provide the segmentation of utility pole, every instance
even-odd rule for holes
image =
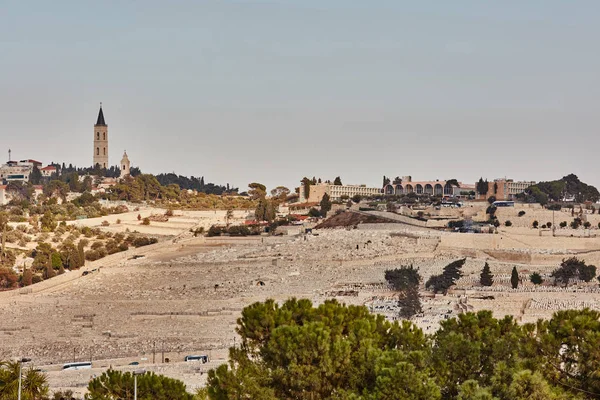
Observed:
[[[76,362],[76,349],[74,346],[73,351],[73,362]]]
[[[164,350],[164,340],[162,343],[162,363],[166,362],[165,361]]]
[[[153,341],[153,364],[155,364],[156,347],[156,341]]]

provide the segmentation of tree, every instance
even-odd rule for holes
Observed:
[[[497,200],[495,196],[489,196],[487,200],[489,204],[492,204]]]
[[[511,286],[513,289],[517,289],[518,287],[519,281],[519,277],[518,272],[516,268],[516,266],[514,266],[511,273]]]
[[[281,203],[285,202],[290,194],[290,189],[284,186],[277,186],[276,188],[271,190],[271,197]]]
[[[32,284],[32,278],[33,278],[31,270],[25,267],[23,272],[21,284],[23,285],[21,286],[28,286]]]
[[[526,212],[522,210],[518,212],[518,216],[521,217],[525,215],[526,213]]]
[[[384,187],[390,184],[390,182],[391,182],[389,178],[384,175],[383,178],[383,187]]]
[[[363,394],[374,395],[368,399],[440,399],[439,389],[421,362],[427,346],[427,341],[422,331],[409,321],[391,322],[380,316],[370,313],[366,307],[344,305],[330,299],[315,308],[309,300],[290,299],[279,306],[273,299],[262,303],[254,303],[243,310],[236,330],[241,339],[241,347],[229,349],[229,363],[208,372],[208,391],[210,399],[307,399],[360,398]]]
[[[7,230],[9,219],[9,217],[7,213],[1,210],[0,215],[0,230],[2,233],[2,237],[1,248],[0,257],[5,257],[6,253],[6,240]]]
[[[417,269],[412,266],[402,266],[398,269],[390,270],[385,270],[385,279],[395,290],[400,292],[400,296],[398,304],[400,308],[399,316],[408,319],[421,312],[422,312],[422,308],[418,291],[421,277]]]
[[[309,210],[308,215],[310,217],[317,218],[321,216],[321,212],[315,208],[314,207]]]
[[[341,178],[338,176],[334,179],[334,183],[332,184],[336,185],[341,186],[342,184]]]
[[[312,181],[309,178],[305,177],[301,180],[302,185],[303,193],[305,200],[308,201],[310,197],[310,186],[312,185]]]
[[[457,179],[451,179],[446,181],[446,184],[449,185],[456,187],[460,187],[460,185]]]
[[[476,190],[479,194],[483,196],[487,195],[487,194],[489,190],[489,185],[487,180],[484,181],[483,178],[480,178],[476,185]]]
[[[55,230],[58,225],[57,221],[55,220],[54,216],[50,210],[49,210],[44,213],[40,220],[41,224],[41,228],[43,231],[52,232]]]
[[[543,279],[539,273],[535,272],[530,275],[530,281],[535,285],[539,285],[543,283]]]
[[[320,204],[321,216],[326,217],[328,212],[331,210],[332,204],[330,200],[330,196],[326,193],[325,193],[322,198]]]
[[[355,203],[360,203],[361,199],[362,201],[362,196],[361,196],[357,194],[355,195],[350,199]]]
[[[225,216],[226,224],[227,228],[229,228],[231,218],[232,220],[234,215],[234,214],[232,209],[228,209],[226,212]]]
[[[34,166],[29,176],[29,182],[33,185],[38,185],[40,184],[42,180],[42,176],[41,172],[38,167],[34,165]]]
[[[35,370],[30,366],[22,369],[22,380],[21,384],[22,390],[22,398],[26,400],[42,400],[48,395],[49,389],[46,376],[40,372]],[[0,399],[17,399],[18,395],[20,364],[18,361],[0,361]]]
[[[436,294],[441,292],[445,294],[448,290],[462,275],[461,269],[466,261],[464,258],[453,262],[444,267],[442,274],[438,275],[432,275],[425,284],[426,288],[431,288]]]
[[[258,200],[266,197],[266,186],[262,184],[254,182],[248,185],[249,189],[248,194],[252,200]]]
[[[134,391],[134,377],[132,373],[128,372],[123,372],[109,369],[100,376],[91,380],[88,385],[88,393],[85,397],[86,400],[126,400],[133,399]],[[187,393],[184,383],[178,380],[149,372],[142,375],[137,375],[137,390],[138,399],[143,400],[193,400],[193,395]]]
[[[490,268],[488,263],[486,262],[484,266],[480,275],[480,282],[482,286],[492,286],[493,282],[493,276],[491,273]]]
[[[508,221],[505,221],[505,226],[508,227],[512,226],[512,222],[510,220],[506,220]]]
[[[532,223],[532,227],[535,229],[537,229],[539,225],[539,222],[536,220],[535,219]]]
[[[586,265],[585,260],[580,260],[576,257],[572,257],[567,259],[563,259],[559,268],[555,269],[550,276],[554,278],[554,285],[562,285],[566,287],[571,279],[579,279],[589,283],[596,275],[596,267],[593,265]]]

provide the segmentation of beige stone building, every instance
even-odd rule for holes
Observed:
[[[125,151],[122,159],[120,165],[121,172],[120,173],[120,178],[122,179],[130,175],[130,161],[126,152],[127,151]]]
[[[378,195],[382,193],[382,189],[380,188],[367,187],[366,185],[336,185],[329,183],[318,183],[314,185],[310,185],[308,199],[305,195],[304,185],[300,185],[299,202],[302,203],[319,203],[326,192],[332,201],[338,201],[342,199],[342,196],[347,196],[350,198],[356,195],[359,195],[363,197]]]
[[[93,142],[94,146],[93,161],[93,166],[99,165],[103,168],[109,168],[108,137],[108,128],[103,115],[102,104],[101,104],[96,124],[94,126],[94,138]]]
[[[488,191],[485,195],[477,194],[479,199],[486,199],[491,196],[495,196],[497,200],[507,200],[511,201],[515,200],[517,195],[522,193],[531,186],[537,183],[534,181],[515,181],[511,179],[502,178],[488,182]]]

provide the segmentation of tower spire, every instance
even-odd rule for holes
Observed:
[[[102,108],[102,104],[100,101],[100,107],[98,116],[97,120],[96,125],[106,126]]]

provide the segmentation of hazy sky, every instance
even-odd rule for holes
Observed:
[[[471,1],[372,1],[358,0],[170,1],[0,0],[0,153],[5,160],[9,146],[15,159],[30,158],[89,166],[92,162],[93,127],[101,101],[109,130],[111,164],[117,164],[126,148],[132,163],[147,172],[202,176],[208,181],[245,188],[250,181],[294,187],[304,175],[331,179],[340,174],[344,182],[380,186],[382,176],[412,175],[415,180],[456,178],[470,184],[480,177],[537,180],[555,179],[572,172],[588,183],[600,186],[598,169],[600,84],[600,1],[533,0]]]

